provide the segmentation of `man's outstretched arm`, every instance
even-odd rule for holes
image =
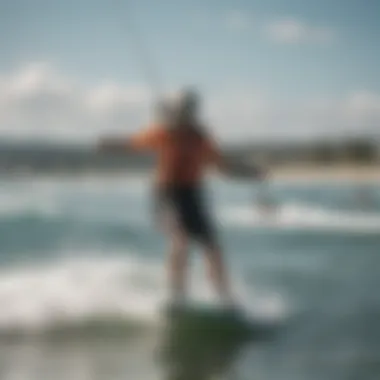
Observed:
[[[259,180],[263,180],[266,175],[264,169],[255,164],[246,162],[242,160],[234,159],[227,157],[221,157],[221,161],[218,166],[219,170],[224,174],[230,177],[239,178],[249,178]]]
[[[98,151],[111,152],[125,152],[155,149],[159,143],[161,138],[161,131],[155,128],[150,128],[141,131],[133,136],[125,137],[105,137],[100,139],[97,145]]]
[[[217,147],[215,143],[209,141],[208,148],[208,152],[211,163],[216,167],[218,171],[230,177],[239,178],[248,178],[260,180],[264,179],[266,175],[264,169],[255,164],[247,162],[242,159],[235,158],[229,157],[223,153],[219,147]]]

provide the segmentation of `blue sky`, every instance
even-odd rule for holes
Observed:
[[[380,83],[380,51],[378,47],[380,2],[376,0],[321,0],[317,1],[295,0],[259,0],[255,1],[197,0],[128,0],[64,0],[0,0],[0,76],[5,78],[35,62],[45,62],[67,78],[89,88],[107,81],[124,88],[147,85],[149,81],[135,48],[131,27],[135,29],[147,47],[156,71],[165,88],[195,83],[210,100],[233,91],[235,98],[249,94],[255,99],[265,98],[278,116],[287,106],[298,110],[306,100],[328,103],[327,109],[359,96],[359,102],[365,103],[371,114],[365,128],[373,129],[377,118]],[[248,121],[246,115],[244,123],[254,122],[254,116]],[[237,109],[226,117],[239,113]],[[214,102],[223,108],[220,100]]]

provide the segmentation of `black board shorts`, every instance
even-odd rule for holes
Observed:
[[[173,217],[178,227],[184,231],[187,235],[201,243],[210,245],[215,243],[215,237],[214,228],[205,199],[204,189],[199,185],[193,185],[191,186],[163,186],[156,188],[156,211],[158,211],[158,216],[163,212],[168,213]]]

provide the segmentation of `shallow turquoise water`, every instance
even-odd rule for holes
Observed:
[[[153,225],[150,213],[150,183],[146,179],[93,177],[89,178],[39,178],[1,179],[0,184],[0,337],[0,379],[169,379],[168,370],[156,355],[163,346],[162,329],[158,328],[159,306],[165,298],[165,242]],[[282,326],[271,337],[255,340],[244,346],[221,341],[216,344],[195,331],[190,341],[177,341],[177,349],[171,353],[171,361],[185,367],[192,376],[190,369],[199,368],[208,380],[219,368],[221,377],[237,379],[322,379],[378,379],[380,375],[380,302],[377,293],[380,269],[380,185],[372,184],[360,189],[360,198],[357,184],[300,183],[278,182],[261,189],[250,184],[215,181],[209,184],[220,234],[242,304],[251,312]],[[200,300],[214,297],[204,276],[201,254],[193,252],[191,274],[192,296]],[[279,204],[271,213],[264,213],[257,202],[264,190]]]

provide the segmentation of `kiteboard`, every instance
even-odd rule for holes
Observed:
[[[274,326],[268,324],[267,320],[258,318],[248,312],[241,307],[233,307],[235,308],[224,307],[212,304],[196,302],[188,302],[184,304],[178,305],[168,303],[163,307],[162,312],[165,322],[167,328],[173,331],[182,332],[186,335],[194,333],[203,334],[203,338],[207,338],[214,339],[215,337],[228,339],[242,337],[248,338],[251,337],[257,337],[267,331]]]

